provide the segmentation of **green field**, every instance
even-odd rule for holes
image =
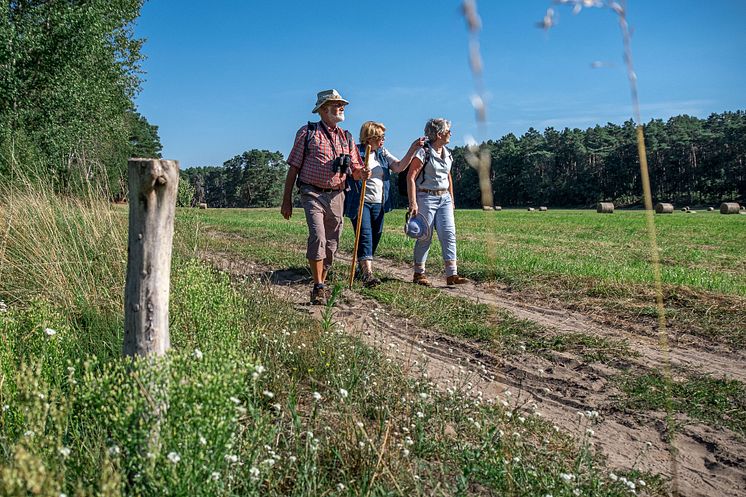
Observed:
[[[618,211],[609,216],[586,210],[561,210],[545,212],[506,210],[499,212],[459,210],[456,215],[460,272],[477,281],[494,282],[539,298],[554,298],[587,312],[604,313],[630,320],[654,323],[657,316],[650,245],[643,211]],[[697,214],[677,213],[655,217],[667,321],[675,332],[693,334],[741,349],[746,343],[746,216],[702,212]],[[201,243],[212,250],[226,251],[277,267],[305,268],[304,250],[307,232],[302,210],[297,209],[291,221],[285,221],[276,209],[185,211],[178,213],[183,220],[199,224],[204,232]],[[413,243],[402,231],[404,211],[398,210],[387,215],[384,234],[377,255],[404,264],[411,264]],[[432,244],[428,268],[436,275],[442,272],[439,243]],[[353,230],[347,222],[340,250],[350,253],[354,243]],[[208,235],[217,231],[234,234],[232,240]]]

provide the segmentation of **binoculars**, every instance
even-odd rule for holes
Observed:
[[[331,166],[334,173],[343,174],[349,174],[352,160],[351,156],[348,154],[342,154],[335,158]]]

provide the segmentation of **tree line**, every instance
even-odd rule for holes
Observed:
[[[642,206],[642,193],[635,125],[631,120],[620,125],[610,123],[584,130],[564,128],[561,132],[550,127],[542,133],[532,128],[519,137],[509,133],[498,140],[490,140],[480,145],[489,149],[491,157],[490,179],[496,204],[506,206],[543,205],[573,207],[590,207],[601,201],[610,201],[620,206]],[[713,114],[705,120],[685,115],[673,117],[666,121],[653,119],[644,127],[648,161],[654,200],[695,205],[731,200],[742,201],[746,198],[746,112],[738,111]],[[221,166],[193,168],[183,171],[182,175],[191,187],[192,206],[203,201],[212,207],[272,207],[280,205],[284,180],[288,165],[280,152],[250,150],[227,161]],[[455,147],[453,170],[455,193],[458,207],[479,208],[482,203],[477,173],[466,162],[467,147]],[[393,187],[395,205],[406,207],[406,199],[399,198]]]
[[[492,163],[490,177],[495,203],[509,206],[546,205],[576,207],[591,206],[600,201],[611,201],[620,206],[642,206],[642,189],[634,121],[628,121],[620,126],[612,123],[583,130],[565,128],[562,132],[549,127],[542,133],[532,128],[520,137],[509,134],[496,141],[491,140],[482,145],[489,147]],[[652,120],[644,126],[648,164],[654,201],[694,204],[715,203],[746,198],[746,112],[738,111],[712,114],[705,120],[683,114],[664,121],[659,119]],[[457,203],[463,207],[480,207],[477,173],[466,164],[464,147],[455,147],[454,152],[454,173]]]
[[[141,40],[134,37],[133,23],[140,13],[143,0],[8,0],[0,17],[0,180],[12,182],[21,178],[43,178],[61,192],[73,193],[94,183],[115,199],[126,197],[126,165],[129,156],[160,157],[161,146],[156,127],[136,111],[133,100],[140,89]]]

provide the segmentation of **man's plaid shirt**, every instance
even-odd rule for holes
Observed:
[[[330,129],[321,121],[310,139],[304,158],[308,129],[307,125],[300,128],[296,135],[293,147],[287,159],[288,164],[299,171],[299,181],[324,189],[345,189],[345,175],[340,176],[332,171],[332,165],[336,156],[326,133],[322,130],[322,126],[328,131],[333,140],[337,154],[348,153],[352,158],[351,169],[362,169],[363,165],[358,149],[353,140],[347,144],[345,133],[338,125],[335,130]]]

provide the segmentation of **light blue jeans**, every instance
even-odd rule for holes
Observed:
[[[449,193],[442,195],[432,195],[425,192],[417,192],[417,199],[418,211],[424,216],[428,223],[437,233],[440,242],[444,262],[457,261],[456,248],[456,233],[452,198]],[[414,264],[420,266],[425,265],[432,240],[432,228],[429,239],[416,241],[414,249]]]

